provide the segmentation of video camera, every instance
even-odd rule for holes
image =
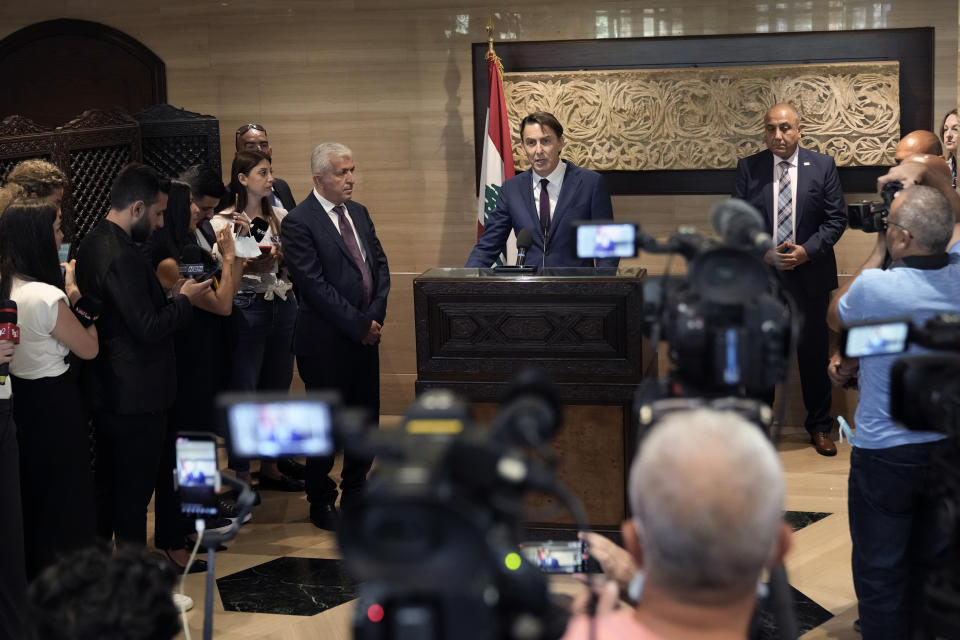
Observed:
[[[847,217],[850,228],[859,229],[867,233],[874,233],[886,231],[888,225],[887,221],[891,204],[896,194],[904,188],[901,182],[893,181],[883,185],[881,192],[881,201],[862,201],[848,205]]]
[[[653,397],[748,398],[765,397],[772,394],[777,383],[786,377],[791,341],[798,333],[792,323],[791,302],[762,256],[773,244],[757,211],[745,202],[730,198],[716,205],[711,214],[713,226],[723,238],[723,242],[705,238],[692,229],[682,227],[663,245],[645,233],[639,234],[643,250],[652,253],[670,253],[683,255],[688,263],[688,276],[649,277],[644,287],[644,322],[648,338],[655,344],[661,337],[668,343],[670,359],[674,367],[667,381],[654,392]]]
[[[363,412],[342,408],[335,395],[317,394],[281,399],[269,396],[229,395],[218,399],[234,451],[241,455],[329,455],[341,447],[348,455],[379,460],[375,473],[369,477],[362,505],[344,511],[337,539],[348,570],[361,584],[354,620],[355,639],[443,638],[474,639],[507,638],[544,639],[562,636],[567,615],[549,598],[545,574],[520,553],[525,493],[536,490],[554,494],[570,508],[581,527],[587,526],[581,504],[555,478],[551,468],[554,457],[547,443],[560,425],[560,404],[550,384],[537,373],[527,372],[515,379],[499,413],[488,427],[473,423],[468,404],[446,390],[423,392],[407,411],[400,429],[369,429]]]

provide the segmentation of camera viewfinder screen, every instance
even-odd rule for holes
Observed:
[[[274,402],[241,402],[228,407],[227,414],[233,450],[237,455],[246,457],[300,455],[314,456],[331,455],[334,451],[331,411],[329,405],[320,402],[291,400]]]
[[[580,225],[576,227],[577,241],[577,256],[581,258],[593,258],[632,257],[636,256],[636,226],[629,223],[621,224],[592,224]]]
[[[901,353],[906,350],[909,327],[906,322],[893,322],[881,324],[856,326],[848,329],[845,352],[847,357],[858,357]]]
[[[550,573],[584,573],[586,564],[583,541],[552,542],[547,541],[535,542],[527,542],[519,544],[519,549],[524,558],[532,564],[539,567],[542,571]]]
[[[191,516],[208,516],[217,514],[216,493],[218,474],[216,442],[209,439],[191,439],[180,437],[176,439],[176,469],[181,512]]]

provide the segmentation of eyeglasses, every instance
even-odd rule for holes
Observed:
[[[888,224],[890,225],[894,225],[906,231],[907,231],[908,235],[911,239],[913,238],[912,234],[908,228],[892,220],[888,220]]]
[[[261,125],[253,123],[248,123],[238,128],[236,132],[236,140],[239,141],[239,138],[248,131],[252,129],[263,132],[265,134],[267,133],[265,128]]]

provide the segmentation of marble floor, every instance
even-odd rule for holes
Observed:
[[[216,588],[213,597],[214,638],[349,639],[357,584],[343,572],[334,535],[314,527],[308,520],[308,505],[303,494],[263,491],[263,504],[254,509],[253,518],[226,550],[215,555]],[[846,484],[850,446],[838,443],[839,455],[829,458],[817,455],[800,433],[788,433],[779,449],[786,476],[788,518],[795,532],[786,568],[804,640],[826,638],[841,640],[860,638],[851,626],[856,618],[856,601],[852,584],[846,501]],[[186,577],[185,590],[197,603],[187,616],[191,637],[202,638],[205,574],[193,574]],[[559,593],[575,594],[582,586],[567,577],[554,576],[550,588]],[[531,531],[531,536],[563,538],[563,531]],[[773,637],[770,620],[764,621],[765,637]]]

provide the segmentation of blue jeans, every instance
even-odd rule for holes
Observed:
[[[264,300],[263,294],[239,293],[234,297],[233,319],[236,327],[237,341],[231,379],[231,388],[236,391],[288,391],[292,382],[294,357],[292,351],[293,333],[297,315],[297,303],[293,291],[288,291],[286,301],[277,296],[271,301]],[[238,472],[249,472],[249,460],[230,457],[229,467]]]
[[[930,468],[930,460],[940,443],[925,443],[878,449],[853,448],[848,488],[849,524],[853,544],[852,565],[855,590],[857,595],[863,640],[893,640],[910,638],[921,619],[925,577],[945,552],[946,542],[937,522],[937,501],[931,490],[937,483],[936,470]]]

